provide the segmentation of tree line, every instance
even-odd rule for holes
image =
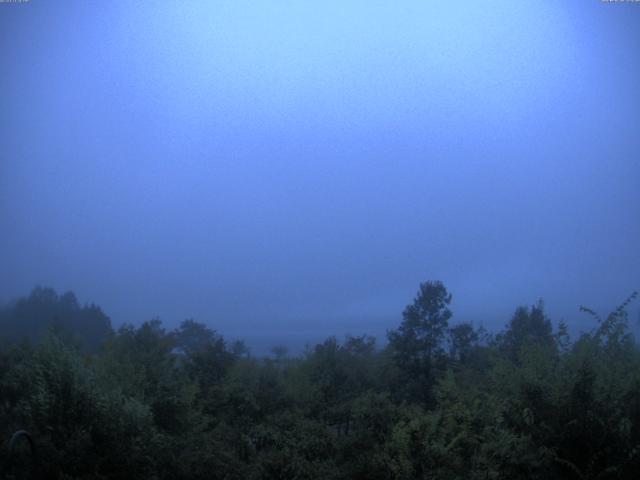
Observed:
[[[626,307],[636,297],[635,293],[605,318],[584,307],[592,328],[572,339],[562,322],[554,328],[541,303],[517,308],[502,332],[492,333],[468,323],[452,323],[451,295],[440,281],[422,282],[413,301],[404,309],[399,327],[388,332],[388,342],[382,347],[370,336],[331,337],[294,357],[280,347],[271,357],[254,358],[242,342],[229,342],[207,325],[189,319],[173,330],[167,330],[158,319],[113,330],[107,317],[96,305],[80,306],[72,293],[59,296],[52,290],[41,288],[0,310],[0,434],[5,440],[0,448],[0,473],[6,478],[96,479],[527,479],[635,479],[640,471],[640,350],[629,329]]]

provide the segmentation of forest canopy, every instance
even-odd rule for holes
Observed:
[[[52,289],[42,288],[0,309],[0,435],[0,473],[5,478],[126,479],[530,479],[635,479],[640,469],[640,349],[629,329],[627,309],[636,292],[605,318],[582,306],[592,328],[571,339],[564,324],[553,325],[541,303],[517,307],[502,331],[491,333],[470,323],[454,322],[453,298],[441,281],[422,282],[413,301],[407,305],[397,328],[389,331],[384,346],[368,336],[331,337],[296,356],[277,346],[271,356],[254,357],[242,342],[230,342],[209,326],[189,318],[170,331],[158,319],[113,330],[109,318],[95,305],[81,306],[73,293],[58,294]],[[23,439],[10,437],[24,429]]]

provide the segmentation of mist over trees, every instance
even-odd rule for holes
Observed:
[[[51,288],[35,287],[28,297],[19,299],[0,309],[0,324],[2,331],[0,338],[0,342],[18,342],[26,340],[33,343],[41,340],[52,330],[67,342],[78,343],[85,350],[96,351],[113,333],[110,320],[99,307],[93,304],[81,306],[73,292],[69,292],[59,295]]]
[[[4,478],[103,479],[533,479],[635,479],[640,469],[640,349],[630,332],[626,306],[637,297],[635,293],[605,318],[582,306],[593,322],[591,330],[571,339],[562,322],[554,327],[541,302],[517,308],[501,332],[492,333],[455,319],[453,298],[442,282],[423,282],[383,347],[370,336],[331,337],[295,357],[278,345],[271,356],[254,358],[242,342],[231,342],[207,325],[190,318],[168,331],[158,319],[113,330],[108,319],[97,306],[80,306],[72,292],[61,295],[42,287],[0,310],[0,434],[4,440],[0,449],[0,473]],[[14,432],[25,429],[35,445],[34,454],[24,438],[8,442]]]

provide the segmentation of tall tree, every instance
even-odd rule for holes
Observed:
[[[447,331],[448,323],[452,313],[448,306],[451,302],[452,296],[441,281],[429,281],[420,284],[419,290],[412,304],[408,305],[403,312],[403,320],[398,330],[388,332],[389,344],[396,364],[405,375],[412,397],[416,396],[428,403],[433,382],[433,371],[434,361],[442,352],[442,342]]]

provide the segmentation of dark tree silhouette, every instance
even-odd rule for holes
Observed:
[[[388,332],[389,345],[396,363],[407,378],[407,384],[411,391],[411,395],[420,398],[427,403],[431,400],[430,393],[433,384],[434,376],[433,368],[436,357],[442,353],[442,344],[452,313],[448,307],[451,302],[452,296],[441,281],[429,281],[421,284],[417,295],[412,303],[406,307],[403,313],[403,320],[398,330]]]
[[[25,340],[34,343],[39,342],[51,329],[68,342],[76,344],[86,351],[97,351],[113,334],[110,320],[99,307],[93,304],[80,306],[74,293],[69,291],[60,296],[51,288],[35,287],[28,297],[19,299],[0,311],[0,337],[6,341],[17,342]]]
[[[472,350],[477,344],[479,339],[479,335],[474,329],[472,323],[462,323],[449,328],[449,351],[451,358],[464,364],[468,359]]]
[[[521,349],[524,345],[534,344],[546,346],[551,346],[555,344],[550,320],[545,315],[543,302],[541,301],[529,308],[521,306],[517,308],[506,329],[498,338],[499,345],[502,349],[511,359],[516,360]]]

